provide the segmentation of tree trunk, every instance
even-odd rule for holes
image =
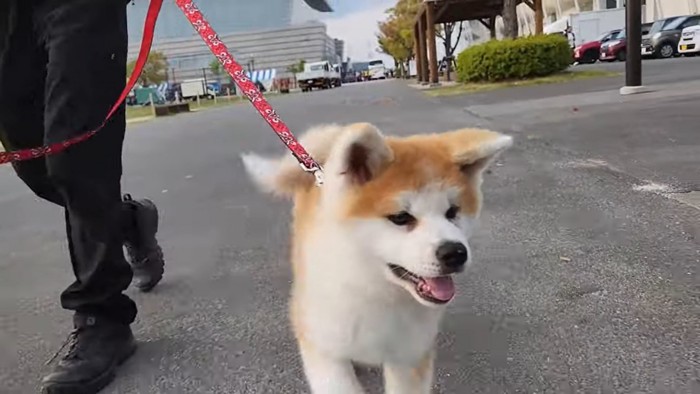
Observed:
[[[504,36],[507,38],[516,38],[518,35],[518,24],[517,13],[516,9],[518,1],[516,0],[504,0],[504,6],[502,15],[504,26]]]
[[[444,35],[443,44],[445,52],[445,56],[447,60],[451,56],[452,42],[452,34],[456,23],[443,23],[443,29]],[[446,81],[451,81],[450,75],[450,71],[449,62],[445,72]]]

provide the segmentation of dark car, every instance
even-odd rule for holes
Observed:
[[[680,42],[681,32],[684,28],[700,24],[700,15],[686,15],[667,18],[656,21],[652,26],[647,36],[643,37],[641,46],[642,56],[650,56],[658,58],[669,58],[677,55],[678,42]]]

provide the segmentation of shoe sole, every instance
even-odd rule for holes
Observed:
[[[57,383],[47,387],[43,387],[41,393],[44,394],[96,394],[109,385],[116,378],[116,369],[123,364],[136,352],[137,348],[136,342],[134,342],[127,350],[114,364],[101,375],[88,382],[80,383],[63,384]]]

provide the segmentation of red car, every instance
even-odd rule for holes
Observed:
[[[595,40],[584,43],[578,46],[574,50],[574,61],[582,64],[591,63],[595,63],[599,58],[601,45],[616,38],[623,30],[621,28],[604,33]]]
[[[609,40],[601,45],[600,50],[600,60],[609,62],[614,61],[626,61],[626,32],[624,29],[614,38]],[[642,24],[642,36],[648,34],[652,23]]]
[[[626,32],[623,30],[617,35],[615,39],[610,40],[602,44],[600,48],[600,60],[602,61],[611,62],[616,60],[621,61],[626,61]]]

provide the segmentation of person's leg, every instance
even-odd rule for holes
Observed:
[[[134,320],[137,313],[135,303],[123,293],[132,280],[132,270],[124,259],[123,244],[135,246],[140,255],[149,256],[145,264],[153,260],[157,246],[152,218],[157,222],[157,211],[143,202],[121,201],[122,149],[125,127],[125,114],[123,105],[101,132],[90,139],[63,152],[46,158],[48,175],[65,202],[70,255],[76,279],[61,295],[61,303],[64,308],[75,311],[75,330],[70,338],[71,346],[52,373],[44,378],[44,393],[96,393],[113,379],[116,367],[134,352],[135,342],[129,326]],[[125,0],[36,0],[34,10],[35,25],[41,35],[48,55],[44,119],[45,143],[59,142],[97,127],[125,86],[127,45],[126,4]]]
[[[31,4],[21,1],[13,1],[6,4],[8,14],[1,17],[12,19],[2,21],[13,27],[2,46],[2,53],[0,53],[0,141],[6,150],[28,149],[42,145],[44,140],[44,100],[43,100],[47,58],[47,54],[39,42],[33,28]],[[63,207],[63,199],[47,176],[46,161],[42,158],[12,164],[20,178],[40,197]]]
[[[61,295],[61,305],[80,314],[100,316],[128,326],[136,317],[136,305],[123,292],[131,282],[132,273],[123,255],[123,205],[121,200],[122,148],[125,129],[125,113],[122,107],[108,123],[102,131],[90,139],[63,152],[46,158],[49,177],[64,198],[67,214],[69,249],[76,279]],[[43,0],[35,10],[35,23],[41,34],[48,54],[44,119],[45,143],[49,144],[65,140],[97,127],[125,85],[127,41],[126,24],[126,3],[122,0],[109,0],[97,2],[89,0]]]

